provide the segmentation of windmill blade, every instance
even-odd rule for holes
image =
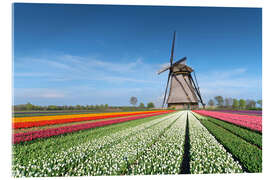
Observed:
[[[180,59],[174,63],[173,62],[173,66],[178,65],[176,64],[181,64],[186,65],[186,59],[188,58],[184,57]]]
[[[169,73],[167,83],[164,97],[162,105],[162,109],[163,108],[165,103],[167,92],[169,81],[170,81],[171,73]]]
[[[170,65],[168,65],[164,67],[157,72],[158,75],[167,70],[170,69]]]
[[[172,45],[171,54],[170,61],[171,67],[173,63],[174,46],[175,44],[175,39],[176,31],[174,31],[174,33]]]
[[[193,71],[194,76],[195,78],[195,82],[197,86],[198,90],[199,90],[199,88],[196,76],[195,71]],[[199,91],[199,92],[200,92],[201,91]]]
[[[188,79],[189,81],[186,80],[186,78],[183,78],[185,82],[193,96],[194,101],[195,100],[199,100],[198,99],[195,92],[196,91],[194,87],[193,88],[192,83],[189,77]]]
[[[195,79],[195,81],[197,86],[198,92],[201,102],[203,106],[203,108],[205,108],[205,104],[202,99],[199,87],[196,76],[195,71],[193,71]]]
[[[201,94],[199,90],[199,88],[194,81],[191,75],[192,74],[189,74],[189,78],[192,82],[198,96],[203,106],[205,106],[205,105],[202,99]]]

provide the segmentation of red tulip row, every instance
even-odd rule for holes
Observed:
[[[237,114],[223,113],[214,111],[198,110],[194,110],[194,112],[195,112],[202,115],[212,117],[218,119],[235,124],[241,126],[254,130],[262,132],[262,118],[263,117],[259,116],[241,115]]]
[[[35,121],[17,122],[13,122],[13,128],[15,129],[24,128],[37,127],[49,125],[60,124],[68,123],[72,122],[76,122],[85,121],[102,119],[120,117],[126,116],[137,115],[138,113],[137,111],[136,113],[132,112],[134,113],[118,114],[112,114],[100,116],[81,117],[69,118],[60,119],[50,120]],[[159,112],[157,111],[151,111],[147,112],[143,112],[140,114],[151,114]]]
[[[16,144],[22,142],[29,141],[40,138],[47,138],[49,137],[63,134],[92,128],[104,126],[128,121],[133,120],[159,115],[171,112],[171,111],[165,111],[161,112],[160,112],[152,114],[143,115],[131,117],[121,118],[110,120],[99,121],[95,122],[82,124],[76,125],[65,126],[56,128],[52,128],[43,130],[33,131],[22,133],[18,133],[13,135],[13,143]]]

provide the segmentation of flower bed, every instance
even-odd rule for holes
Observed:
[[[30,141],[39,138],[45,138],[58,135],[87,129],[97,127],[113,124],[127,121],[139,119],[152,116],[160,115],[168,112],[169,111],[165,112],[166,111],[152,114],[143,115],[132,117],[122,118],[104,121],[100,121],[91,123],[81,124],[77,125],[65,126],[57,128],[53,128],[44,130],[34,131],[22,133],[18,133],[13,135],[13,143],[15,144],[26,141]]]
[[[49,116],[26,117],[20,118],[13,118],[13,128],[15,129],[22,128],[26,128],[43,126],[50,125],[67,123],[94,120],[110,118],[121,117],[135,115],[141,115],[158,113],[163,112],[173,112],[171,111],[143,111],[139,112],[132,112],[112,113],[106,113],[90,114],[70,115]]]
[[[41,148],[37,150],[34,149],[24,148],[28,145],[24,146],[16,145],[16,147],[24,149],[24,151],[18,149],[13,165],[13,177],[36,177],[59,176],[69,176],[104,175],[122,175],[127,163],[127,161],[137,158],[137,153],[139,154],[145,150],[164,130],[167,127],[179,116],[179,112],[178,114],[171,114],[165,117],[157,118],[152,121],[143,123],[137,126],[128,126],[124,129],[120,131],[108,134],[100,138],[94,138],[90,140],[84,135],[82,138],[80,143],[76,145],[72,145],[72,142],[68,141],[61,143],[61,145],[69,144],[56,153],[49,150],[55,151],[55,148]],[[28,156],[30,151],[31,156],[21,157],[27,153]],[[70,135],[69,136],[74,136],[75,134]],[[29,144],[34,146],[34,144]]]
[[[215,118],[241,126],[254,130],[261,132],[262,132],[262,118],[263,117],[259,116],[241,115],[237,114],[224,113],[212,111],[200,110],[195,110],[193,111],[204,116],[207,116]]]
[[[179,174],[179,168],[181,165],[183,159],[184,149],[185,132],[186,126],[186,112],[180,112],[179,117],[165,133],[156,141],[140,154],[139,153],[138,158],[130,163],[130,168],[128,173],[126,174],[135,175],[161,174]]]
[[[262,111],[256,110],[217,110],[217,112],[231,113],[240,114],[253,115],[262,116]]]
[[[219,173],[238,173],[243,172],[242,168],[239,163],[239,162],[234,160],[231,155],[209,132],[194,116],[193,114],[189,113],[188,116],[189,120],[190,144],[190,170],[191,174],[196,174]]]

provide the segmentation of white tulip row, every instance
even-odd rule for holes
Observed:
[[[178,118],[176,122],[151,146],[149,146],[143,154],[131,165],[130,169],[131,169],[129,174],[137,175],[138,174],[142,175],[151,174],[179,174],[181,165],[183,159],[184,149],[185,131],[186,125],[187,113],[182,111],[182,116]]]
[[[160,132],[179,116],[179,112],[163,117],[125,130],[100,138],[70,148],[59,153],[51,154],[49,153],[28,162],[20,162],[16,161],[16,157],[13,157],[17,163],[13,164],[13,175],[16,177],[21,177],[28,176],[32,177],[39,176],[55,176],[78,175],[106,175],[119,173],[121,166],[127,163],[128,160],[135,155],[146,148],[146,144],[158,136]]]
[[[191,112],[188,112],[189,126],[190,150],[190,171],[192,174],[213,173],[238,173],[243,171],[239,163],[233,159],[231,154],[225,150],[225,149],[208,131],[195,117]]]
[[[170,118],[163,121],[155,126],[146,129],[132,136],[125,139],[119,143],[109,148],[102,149],[87,159],[90,163],[81,163],[76,170],[69,175],[77,175],[117,175],[125,173],[126,168],[129,168],[129,163],[136,159],[140,153],[146,149],[155,139],[157,139],[164,129],[170,125],[178,116],[177,114],[172,118]],[[87,164],[87,166],[84,165]]]

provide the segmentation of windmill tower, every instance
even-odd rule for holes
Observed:
[[[195,73],[194,72],[195,82],[192,77],[191,73],[195,71],[190,67],[186,65],[186,62],[187,58],[185,57],[173,63],[174,46],[175,42],[175,38],[176,32],[174,32],[172,45],[170,61],[170,65],[158,71],[158,75],[165,71],[169,70],[168,78],[163,102],[162,106],[163,108],[166,100],[167,92],[169,83],[170,84],[170,88],[169,93],[167,100],[168,108],[183,109],[195,109],[199,107],[199,103],[201,103],[204,108],[205,104],[203,102],[197,81]]]

